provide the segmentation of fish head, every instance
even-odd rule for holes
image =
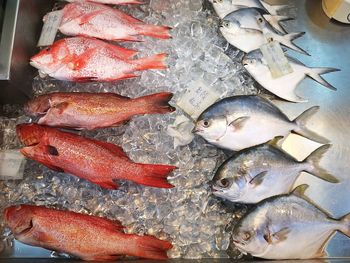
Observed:
[[[220,26],[220,30],[221,32],[224,36],[229,35],[235,34],[235,33],[239,32],[240,28],[240,26],[239,21],[236,20],[232,18],[228,19],[228,16],[221,21]]]
[[[20,206],[15,206],[7,207],[4,211],[4,217],[6,225],[10,228],[16,238],[20,238],[25,236],[29,234],[31,231],[33,227],[33,223],[34,213],[32,207],[28,205],[18,205]]]
[[[30,64],[41,72],[45,74],[51,74],[56,71],[66,63],[69,63],[71,56],[64,39],[63,39],[54,43],[53,45],[42,50],[37,54],[33,56],[30,60]]]
[[[37,124],[20,124],[16,126],[16,131],[18,139],[26,146],[31,146],[36,145],[40,143],[44,137],[46,133],[45,131],[45,127],[41,126]]]
[[[236,166],[234,161],[229,160],[223,164],[217,171],[215,175],[212,180],[212,188],[213,194],[217,196],[222,198],[227,199],[233,202],[239,202],[243,194],[247,184],[247,181],[244,175],[240,173]]]
[[[218,142],[225,135],[227,128],[227,121],[225,116],[221,116],[211,117],[205,115],[207,114],[202,114],[198,119],[193,130],[193,133],[195,133],[201,136],[209,142],[213,143],[214,144]]]
[[[251,254],[257,255],[262,254],[266,251],[269,245],[268,241],[265,239],[266,235],[261,231],[261,227],[257,226],[257,222],[250,222],[249,218],[243,217],[240,221],[235,227],[231,237],[231,241],[241,252]]]
[[[247,53],[244,57],[243,56],[242,62],[244,66],[249,72],[253,72],[257,73],[261,67],[266,67],[267,65],[267,63],[262,53],[259,49]]]
[[[34,99],[27,102],[24,106],[24,111],[29,115],[34,116],[38,116],[46,114],[46,113],[50,108],[50,96],[48,95],[44,95],[37,97]]]

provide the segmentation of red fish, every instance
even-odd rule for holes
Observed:
[[[56,41],[52,46],[42,50],[36,55],[31,58],[30,64],[38,69],[43,73],[60,80],[81,81],[114,81],[122,79],[137,77],[134,72],[150,69],[167,69],[164,62],[166,58],[166,54],[160,54],[150,57],[132,60],[130,58],[135,55],[137,51],[110,44],[100,40],[83,37],[74,37],[72,38],[67,38]]]
[[[165,92],[132,99],[113,93],[62,93],[58,92],[39,96],[28,102],[25,106],[25,110],[29,115],[36,116],[42,116],[37,123],[57,127],[66,127],[80,129],[93,129],[120,125],[129,120],[135,115],[165,113],[176,110],[168,104],[173,95],[172,93]]]
[[[68,211],[63,211],[37,206],[22,205],[9,207],[4,210],[4,216],[5,222],[12,232],[17,240],[27,244],[70,254],[85,260],[94,260],[98,261],[115,260],[122,255],[134,256],[144,258],[164,260],[168,258],[166,251],[172,248],[171,243],[156,238],[152,236],[140,236],[133,234],[126,234],[122,232],[123,227],[119,221],[113,221],[99,217],[86,215]]]
[[[133,4],[142,4],[145,2],[134,0],[84,0],[90,2],[94,2],[104,4],[120,5]],[[65,1],[72,2],[78,2],[83,0],[67,0]]]
[[[172,188],[173,186],[166,179],[167,175],[176,168],[175,166],[165,165],[135,163],[130,160],[121,147],[110,143],[87,138],[71,133],[60,131],[56,129],[36,124],[21,124],[16,127],[18,139],[26,146],[21,149],[21,153],[28,158],[32,159],[43,164],[51,169],[72,174],[108,189],[115,189],[118,187],[113,179],[120,179],[132,181],[136,183],[148,186],[163,188]]]
[[[83,36],[94,37],[106,40],[119,41],[143,41],[142,36],[148,36],[163,39],[167,39],[171,37],[170,32],[170,27],[145,24],[145,23],[119,10],[108,6],[89,2],[79,2],[68,4],[63,8],[63,17],[59,29],[62,33],[71,36]]]

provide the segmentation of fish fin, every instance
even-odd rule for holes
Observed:
[[[111,261],[120,259],[120,256],[118,255],[94,255],[92,256],[82,256],[81,259],[85,261],[94,261],[98,262],[107,261]]]
[[[116,93],[109,92],[107,93],[103,93],[105,94],[109,94],[107,95],[112,96],[119,99],[126,100],[131,100],[131,98],[126,96],[121,95]]]
[[[305,184],[301,184],[303,185],[300,185],[295,188],[294,189],[291,193],[291,194],[301,198],[304,199],[305,199],[306,195],[305,197],[305,191],[308,189],[309,185]]]
[[[128,178],[131,180],[137,183],[148,186],[162,188],[171,188],[175,187],[172,184],[168,183],[167,178],[168,174],[178,168],[175,166],[168,165],[146,164],[137,164],[141,166],[143,172],[140,176],[136,177]]]
[[[306,138],[322,144],[326,144],[329,143],[329,140],[308,129],[306,125],[307,120],[316,113],[317,113],[320,107],[319,106],[315,106],[306,110],[298,117],[294,120],[294,122],[297,126],[297,128],[293,130],[296,133]]]
[[[259,1],[266,10],[267,11],[272,15],[277,15],[279,11],[283,10],[289,7],[289,5],[271,5],[263,1]]]
[[[340,69],[332,68],[311,68],[309,72],[305,74],[320,84],[324,86],[329,89],[333,90],[337,90],[336,88],[329,83],[323,78],[320,75],[328,73],[340,71]]]
[[[96,77],[74,77],[73,76],[72,81],[77,82],[89,82],[96,81],[99,79]]]
[[[136,18],[121,11],[117,9],[113,9],[114,12],[117,13],[121,20],[127,21],[128,23],[135,24],[144,24],[144,22],[143,21]]]
[[[136,0],[129,0],[129,1],[121,3],[118,3],[118,5],[122,5],[135,4],[145,4],[145,2]]]
[[[64,111],[64,110],[68,108],[69,104],[69,102],[64,102],[60,103],[52,107],[48,110],[47,114],[49,114],[49,112],[53,110],[57,112],[58,114],[62,114]]]
[[[129,59],[134,56],[138,53],[138,51],[130,49],[125,48],[117,45],[110,45],[110,48],[115,52],[115,56],[119,58],[122,57],[126,59]]]
[[[87,64],[90,58],[95,54],[98,49],[99,48],[93,48],[89,49],[82,54],[80,56],[68,63],[68,65],[71,70],[78,71],[85,67]]]
[[[97,144],[107,149],[114,154],[121,158],[126,158],[124,159],[130,160],[129,158],[121,147],[114,144],[102,141],[96,141]]]
[[[306,33],[304,32],[299,32],[297,33],[292,33],[281,36],[276,34],[274,38],[283,45],[293,50],[306,55],[310,56],[311,55],[304,50],[293,43],[292,41],[304,35]]]
[[[338,219],[342,224],[342,227],[338,230],[340,231],[347,236],[350,237],[350,213]]]
[[[320,167],[319,163],[324,154],[326,153],[331,146],[330,144],[326,144],[317,149],[310,154],[304,161],[310,164],[310,168],[306,169],[305,171],[319,178],[332,183],[339,183],[339,180],[332,175],[327,171],[321,167]]]
[[[106,81],[111,81],[120,80],[134,78],[138,77],[140,76],[133,73],[127,73],[125,74],[124,74],[120,76],[119,76],[116,78],[106,79]]]
[[[115,190],[119,188],[118,184],[113,181],[107,182],[109,181],[102,181],[104,182],[96,181],[90,181],[93,183],[100,186],[100,187],[110,190]]]
[[[283,228],[277,232],[272,234],[272,237],[273,243],[277,243],[283,241],[287,239],[288,235],[291,231],[288,227],[284,227],[286,228]]]
[[[90,216],[84,219],[87,220],[88,220],[102,227],[104,227],[112,231],[116,231],[119,232],[125,228],[120,221],[116,220],[109,220],[109,219],[96,216]]]
[[[169,39],[171,38],[171,34],[170,33],[171,27],[165,26],[150,25],[146,24],[143,24],[137,27],[137,29],[139,34],[142,35],[160,39]]]
[[[284,136],[277,136],[275,137],[271,140],[266,143],[269,144],[271,146],[276,147],[274,148],[279,148],[279,145],[278,145],[281,140],[284,139]]]
[[[263,16],[274,29],[281,33],[287,33],[286,31],[279,23],[283,21],[293,20],[294,18],[287,16],[271,15],[267,14],[263,14]]]
[[[152,56],[131,61],[135,66],[135,70],[142,71],[142,70],[155,69],[166,69],[167,67],[165,63],[165,59],[167,58],[167,54],[163,53]]]
[[[252,179],[251,179],[249,183],[253,185],[254,187],[259,185],[263,182],[264,178],[268,173],[268,171],[264,171],[258,174]]]
[[[90,20],[99,14],[100,14],[106,11],[104,10],[99,9],[99,10],[94,11],[84,15],[80,16],[79,26],[80,25],[82,25],[90,22]]]
[[[127,41],[138,42],[142,42],[144,41],[142,37],[138,35],[127,35],[127,36],[123,38],[113,39],[116,41]]]
[[[172,248],[172,244],[170,242],[163,240],[158,239],[152,236],[144,236],[132,235],[128,235],[129,238],[135,242],[133,245],[136,249],[135,253],[136,253],[135,257],[136,256],[143,258],[155,259],[162,260],[168,259],[167,253],[167,249],[168,250]]]
[[[173,93],[167,92],[160,92],[162,93],[158,93],[136,98],[135,101],[137,103],[141,106],[142,104],[142,110],[144,114],[152,114],[157,113],[162,114],[172,112],[176,110],[177,109],[169,105],[169,101],[173,98]]]
[[[245,122],[249,120],[251,118],[247,116],[242,116],[244,117],[240,117],[236,119],[229,124],[229,126],[231,126],[235,131],[238,130],[242,129],[243,125],[244,127]]]

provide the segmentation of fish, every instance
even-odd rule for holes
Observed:
[[[13,206],[7,207],[4,211],[4,217],[5,223],[11,230],[15,238],[21,242],[29,245],[66,253],[87,261],[98,261],[117,260],[123,255],[133,256],[143,258],[163,260],[168,259],[167,251],[172,248],[172,244],[167,241],[159,239],[153,236],[141,236],[134,234],[124,234],[121,222],[109,220],[110,219],[90,215],[39,206],[27,205],[23,204],[18,206]]]
[[[326,181],[333,183],[337,183],[340,181],[319,165],[319,161],[325,153],[330,148],[329,144],[324,145],[317,149],[304,160],[300,162],[285,152],[277,148],[273,141],[272,142],[243,150],[236,153],[218,168],[212,181],[212,187],[214,195],[228,200],[232,202],[250,204],[254,204],[270,197],[290,193],[293,189],[294,184],[301,172],[306,172]]]
[[[118,5],[135,4],[144,4],[144,2],[135,0],[85,0],[85,1],[98,3],[105,4]],[[80,2],[83,0],[67,0],[65,1],[72,2]]]
[[[324,144],[328,143],[329,141],[306,127],[307,120],[319,110],[318,106],[311,107],[294,120],[291,121],[282,111],[269,101],[257,95],[242,95],[229,97],[220,100],[209,107],[199,116],[195,124],[194,133],[199,135],[212,144],[218,147],[234,151],[239,151],[243,149],[265,143],[278,136],[285,136],[292,132],[296,133],[311,140]]]
[[[268,42],[267,38],[275,40],[286,47],[302,54],[309,55],[307,52],[292,42],[294,40],[304,35],[306,33],[304,32],[291,33],[283,35],[276,32],[272,26],[266,21],[261,14],[253,9],[243,9],[229,14],[220,22],[220,31],[224,37],[230,44],[246,53],[248,53],[259,48]],[[247,27],[253,25],[253,27]]]
[[[307,100],[297,95],[295,91],[299,83],[307,77],[312,79],[331,90],[336,90],[336,88],[319,75],[322,75],[328,73],[340,71],[339,69],[326,67],[324,68],[311,68],[306,66],[298,60],[287,55],[287,58],[293,72],[278,78],[274,78],[272,77],[267,63],[261,51],[259,50],[255,50],[245,55],[242,61],[245,68],[254,79],[264,88],[282,99],[293,102],[306,102]]]
[[[128,49],[115,45],[110,44],[100,40],[83,37],[73,37],[71,38],[66,38],[56,41],[53,45],[42,50],[31,58],[30,64],[37,69],[43,74],[59,80],[63,80],[79,82],[100,81],[108,82],[137,77],[134,71],[141,71],[151,69],[166,69],[165,59],[167,54],[159,54],[149,57],[137,59],[131,59],[138,51]]]
[[[70,36],[84,36],[97,38],[105,40],[116,41],[143,41],[145,36],[161,39],[167,39],[171,38],[170,30],[171,28],[167,26],[149,25],[117,9],[105,5],[89,2],[76,2],[67,4],[63,9],[63,17],[59,27],[59,31],[64,34]]]
[[[131,181],[142,185],[161,188],[172,188],[173,186],[167,180],[167,175],[178,167],[169,165],[135,163],[126,155],[122,148],[114,144],[87,138],[68,132],[61,131],[57,129],[32,123],[32,124],[18,124],[15,130],[20,141],[25,146],[19,151],[26,157],[34,160],[42,164],[55,171],[68,173],[87,180],[104,188],[112,190],[118,188],[117,184],[114,180],[119,179]]]
[[[209,0],[212,4],[216,13],[217,13],[220,18],[223,18],[228,14],[237,10],[244,8],[254,8],[265,12],[272,15],[278,15],[278,12],[288,7],[288,5],[271,5],[263,1],[257,0]]]
[[[235,245],[238,249],[244,253],[248,253],[256,257],[267,259],[307,259],[327,257],[325,250],[328,242],[337,230],[350,238],[350,213],[337,219],[313,203],[311,199],[306,196],[304,193],[308,185],[301,185],[296,188],[292,194],[275,197],[270,198],[260,203],[243,217],[241,219],[234,228],[232,232],[231,244]]]
[[[38,124],[56,127],[93,130],[93,129],[117,126],[125,123],[130,120],[133,116],[147,114],[163,114],[172,112],[176,109],[172,107],[168,104],[174,94],[167,92],[163,92],[149,95],[133,99],[119,95],[115,93],[96,93],[74,92],[69,93],[61,92],[56,92],[39,96],[27,102],[24,108],[27,114],[36,117],[40,117]]]

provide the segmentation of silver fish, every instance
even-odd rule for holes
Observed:
[[[315,106],[307,110],[294,120],[290,121],[287,116],[280,111],[277,107],[267,100],[261,97],[253,95],[243,95],[230,97],[220,100],[205,110],[197,119],[195,128],[193,132],[201,136],[210,143],[221,148],[237,151],[264,143],[278,136],[286,136],[292,131],[305,137],[320,143],[327,143],[328,140],[309,130],[305,127],[307,119],[317,112],[319,107]]]
[[[337,230],[350,237],[350,214],[338,219],[334,218],[326,212],[314,205],[311,200],[303,194],[308,185],[301,185],[294,190],[293,194],[286,196],[280,196],[268,199],[262,202],[252,210],[246,214],[234,228],[231,241],[239,250],[257,257],[268,259],[306,259],[326,257],[327,256],[324,250],[329,240]]]
[[[260,48],[263,44],[267,43],[266,36],[293,50],[306,55],[310,55],[305,51],[296,45],[291,41],[302,36],[306,33],[304,32],[292,33],[284,35],[278,34],[271,26],[263,17],[259,12],[253,12],[252,9],[248,9],[240,12],[235,12],[231,13],[225,17],[222,21],[220,26],[220,30],[222,34],[229,43],[239,49],[247,53]],[[250,21],[255,20],[258,25],[253,27],[248,27],[240,21]],[[249,15],[249,18],[244,17]]]
[[[287,5],[270,5],[267,3],[263,1],[255,0],[209,0],[213,5],[214,8],[216,12],[219,16],[221,18],[225,17],[228,14],[242,8],[256,8],[266,12],[272,15],[277,15],[278,11],[284,9],[289,6]]]
[[[325,152],[329,149],[330,145],[325,145],[316,150],[301,163],[283,151],[269,144],[264,144],[238,152],[219,167],[213,179],[213,193],[217,196],[234,202],[243,203],[257,203],[270,197],[290,193],[294,184],[300,173],[304,171],[327,181],[334,183],[339,182],[336,178],[319,166],[319,162]]]
[[[293,70],[293,72],[284,76],[277,78],[272,77],[268,66],[266,61],[263,56],[262,52],[259,50],[255,50],[245,55],[243,59],[243,63],[245,68],[250,74],[259,84],[272,93],[283,99],[294,102],[304,102],[308,101],[304,99],[295,94],[295,90],[300,82],[308,76],[322,85],[332,90],[336,90],[337,89],[320,76],[321,75],[327,73],[338,71],[340,69],[332,68],[311,68],[304,65],[304,64],[297,60],[288,56],[287,57],[290,64]]]

